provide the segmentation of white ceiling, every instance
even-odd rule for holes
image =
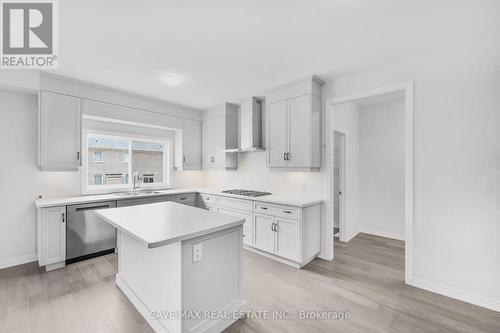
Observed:
[[[176,1],[88,0],[59,0],[59,74],[196,107],[206,107],[225,101],[236,102],[263,89],[310,74],[316,74],[325,80],[341,75],[390,64],[444,47],[481,38],[486,34],[498,33],[500,29],[500,0],[246,0],[183,0]],[[177,88],[168,87],[159,78],[159,74],[173,72],[183,76],[185,80]]]

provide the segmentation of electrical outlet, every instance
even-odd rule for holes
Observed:
[[[193,245],[193,262],[197,262],[201,260],[202,260],[202,244],[200,243],[198,244]]]

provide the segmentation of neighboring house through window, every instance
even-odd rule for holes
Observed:
[[[152,183],[156,182],[154,180],[154,174],[144,174],[143,177],[143,183]]]
[[[85,133],[84,141],[86,145],[84,148],[87,155],[83,166],[82,175],[85,179],[85,183],[84,192],[91,191],[103,191],[115,189],[130,189],[132,186],[130,176],[136,172],[142,176],[142,183],[147,187],[165,187],[169,186],[169,181],[168,174],[171,167],[169,156],[169,142],[149,139],[145,138],[125,137],[110,135]]]
[[[103,177],[102,175],[94,175],[94,185],[102,185]]]
[[[103,160],[103,153],[102,151],[98,151],[94,150],[93,155],[93,161],[96,162],[102,162]]]

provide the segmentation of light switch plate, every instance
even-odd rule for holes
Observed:
[[[193,245],[193,262],[197,262],[201,260],[202,260],[202,244],[200,243],[198,244]]]

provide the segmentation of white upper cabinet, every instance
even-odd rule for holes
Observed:
[[[267,165],[271,168],[281,168],[299,171],[318,171],[321,166],[321,87],[323,82],[314,76],[285,84],[267,91],[266,100],[266,117]]]
[[[267,105],[267,122],[268,134],[267,136],[268,140],[267,144],[268,152],[268,167],[286,167],[287,138],[288,133],[287,128],[287,101],[282,101]]]
[[[45,91],[41,91],[39,97],[39,165],[42,170],[76,171],[81,164],[81,108],[82,102],[81,98],[72,96]]]
[[[182,122],[183,131],[182,146],[183,153],[182,160],[184,170],[197,170],[201,169],[202,165],[202,153],[201,149],[202,135],[202,128],[201,121],[188,119],[183,119]]]
[[[206,110],[202,116],[202,159],[203,169],[212,170],[229,170],[237,168],[237,154],[227,153],[224,150],[231,149],[236,149],[238,146],[238,106],[230,103],[223,103],[225,104]]]

